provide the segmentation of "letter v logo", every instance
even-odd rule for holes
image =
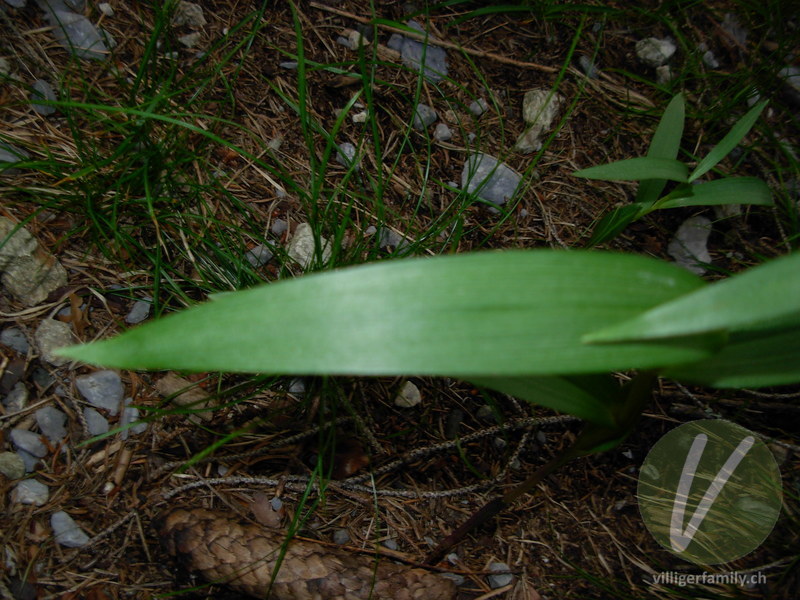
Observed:
[[[677,552],[683,552],[692,540],[711,507],[732,474],[753,445],[755,440],[754,436],[747,436],[741,441],[722,467],[717,473],[694,512],[687,527],[683,530],[684,516],[692,484],[708,438],[706,434],[702,433],[696,435],[685,461],[673,503],[669,534],[672,548]]]
[[[637,495],[644,524],[659,544],[682,559],[701,565],[719,564],[738,559],[757,548],[769,534],[778,518],[782,505],[781,475],[771,451],[754,433],[729,421],[711,419],[689,422],[677,427],[660,438],[649,452],[640,469]]]

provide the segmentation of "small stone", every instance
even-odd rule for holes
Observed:
[[[489,570],[496,574],[488,576],[488,580],[489,584],[492,589],[500,588],[509,585],[513,582],[514,578],[513,574],[505,572],[511,570],[507,564],[500,562],[494,562],[489,565]]]
[[[23,161],[30,158],[30,154],[26,151],[17,147],[2,141],[0,141],[0,165],[4,163],[11,163],[11,164]],[[8,232],[1,231],[0,230],[0,234],[4,240]],[[10,171],[6,170],[7,174]]]
[[[722,29],[737,43],[744,48],[747,40],[748,32],[744,27],[742,27],[737,17],[731,13],[726,13],[723,18],[721,25]]]
[[[39,434],[23,429],[15,428],[10,431],[10,437],[12,442],[16,448],[23,450],[39,458],[43,457],[47,455],[47,448],[40,438]]]
[[[80,376],[75,379],[76,386],[82,395],[90,404],[108,411],[110,415],[115,416],[119,413],[121,404],[124,394],[124,388],[119,374],[110,370],[100,370],[87,375]]]
[[[666,39],[646,38],[636,43],[636,53],[643,64],[652,67],[658,67],[665,64],[673,56],[677,49],[676,45],[671,41]]]
[[[393,230],[385,227],[382,227],[380,231],[378,242],[381,249],[392,248],[396,250],[401,250],[405,249],[409,246],[409,242],[405,237]]]
[[[35,415],[37,423],[41,432],[51,443],[56,444],[60,443],[67,435],[67,431],[65,427],[67,420],[67,416],[63,412],[52,406],[46,406],[36,411]]]
[[[276,219],[271,226],[271,230],[274,235],[280,236],[284,234],[288,229],[288,224],[286,220],[280,219]]]
[[[174,14],[172,18],[172,25],[178,27],[186,26],[193,29],[198,29],[204,27],[207,23],[203,13],[203,8],[198,4],[191,2],[180,0],[177,6]]]
[[[25,466],[26,473],[30,473],[35,471],[39,464],[41,459],[24,450],[20,449],[17,450],[17,454],[22,460]]]
[[[305,380],[302,378],[293,378],[289,383],[287,389],[288,393],[295,395],[301,395],[305,394],[307,389]]]
[[[452,133],[449,127],[444,123],[440,123],[436,125],[434,130],[433,137],[438,141],[446,142],[452,139]]]
[[[422,400],[420,391],[414,383],[410,381],[406,381],[403,385],[395,398],[394,402],[395,406],[402,408],[412,408],[420,404]]]
[[[213,414],[211,410],[200,410],[213,407],[213,401],[208,393],[202,388],[188,380],[173,373],[169,373],[156,381],[155,386],[160,395],[164,397],[169,397],[174,405],[186,407],[193,412],[187,417],[190,422],[209,421]]]
[[[56,101],[57,97],[54,89],[47,81],[40,79],[33,83],[32,88],[32,93],[30,97],[32,108],[38,113],[44,116],[52,115],[57,111],[56,107],[40,103],[41,100],[50,101]]]
[[[578,64],[580,68],[584,73],[588,77],[592,79],[598,78],[598,75],[596,67],[591,58],[585,55],[580,55],[578,58]]]
[[[348,543],[351,539],[349,533],[343,529],[339,529],[334,532],[333,537],[333,542],[339,545],[344,545]]]
[[[90,436],[96,436],[106,434],[109,430],[109,424],[107,419],[94,409],[86,406],[83,411],[84,416]]]
[[[462,171],[461,188],[487,202],[498,206],[503,204],[513,197],[522,180],[522,176],[490,155],[481,153],[474,153],[469,156]]]
[[[284,61],[279,63],[279,66],[284,69],[290,70],[294,70],[297,69],[298,65],[297,61]]]
[[[373,226],[375,225],[369,225],[364,231],[364,236],[368,237],[374,235],[377,231],[377,227]]]
[[[352,116],[352,123],[364,123],[368,120],[369,116],[369,112],[367,110],[363,110],[353,115]]]
[[[436,121],[437,117],[436,111],[428,105],[421,103],[419,103],[416,108],[412,126],[416,129],[421,131],[425,129]]]
[[[437,82],[446,77],[448,72],[445,49],[397,34],[393,34],[387,43],[390,48],[399,52],[405,66],[417,72],[421,71],[424,77],[430,81]],[[420,24],[413,20],[406,23],[409,27],[423,34],[425,30]]]
[[[2,452],[0,455],[0,472],[9,479],[18,479],[24,477],[26,472],[25,463],[21,457],[17,453],[11,452]]]
[[[17,381],[7,396],[3,399],[3,404],[7,411],[11,413],[15,413],[23,410],[27,404],[29,396],[29,390],[23,382]]]
[[[90,539],[86,533],[77,525],[70,515],[63,511],[59,511],[52,514],[50,521],[54,534],[56,542],[63,546],[71,548],[77,548],[86,545]]]
[[[707,248],[707,243],[712,227],[712,223],[708,218],[701,216],[696,216],[688,219],[680,226],[675,236],[668,245],[668,252],[675,260],[677,264],[700,276],[707,270],[699,263],[711,263],[711,257]]]
[[[139,419],[140,413],[138,408],[130,405],[133,401],[131,397],[125,400],[125,406],[120,419],[120,427],[126,427],[134,422],[135,424],[128,428],[123,430],[120,435],[122,440],[127,440],[129,435],[138,435],[145,432],[147,429],[148,424],[144,422],[136,423]]]
[[[129,324],[138,324],[148,318],[152,307],[152,298],[145,298],[147,299],[138,300],[134,303],[131,309],[125,318],[125,322]]]
[[[465,584],[466,580],[464,576],[459,574],[453,573],[442,573],[441,576],[448,579],[452,580],[456,586],[461,586]]]
[[[11,498],[13,502],[29,505],[42,506],[48,502],[49,498],[49,488],[42,483],[34,479],[27,479],[18,483],[12,492]]]
[[[673,79],[673,75],[671,69],[668,65],[663,65],[656,68],[656,80],[659,85],[665,85],[669,83]]]
[[[702,58],[703,63],[710,69],[718,69],[720,66],[720,64],[711,50],[708,50],[703,53]]]
[[[0,343],[1,343],[23,355],[27,354],[30,346],[28,341],[21,329],[12,326],[5,329],[0,334]]]
[[[287,250],[288,255],[305,269],[317,261],[318,255],[316,241],[314,233],[310,225],[306,223],[301,223],[296,229],[292,238],[289,243]],[[330,259],[331,253],[330,243],[323,237],[319,235],[319,242],[321,249],[321,262],[324,264]]]
[[[55,366],[61,366],[69,362],[69,359],[55,354],[55,350],[74,344],[74,342],[70,326],[63,322],[50,319],[44,319],[40,324],[35,333],[35,340],[41,354],[45,361]]]
[[[478,117],[485,113],[488,109],[488,104],[484,98],[479,98],[471,103],[468,109],[470,113],[477,117]]]
[[[356,50],[363,45],[367,44],[369,42],[365,37],[360,31],[356,30],[351,30],[348,36],[349,47],[354,50]]]
[[[460,562],[460,558],[457,553],[451,553],[446,556],[446,559],[450,564],[454,565],[458,565]]]
[[[356,165],[356,169],[358,168],[356,159],[357,151],[356,147],[351,142],[345,142],[338,145],[338,151],[337,149],[336,159],[338,163],[346,167],[350,167],[352,165]]]
[[[3,271],[2,282],[8,291],[26,306],[33,306],[45,300],[49,294],[67,283],[67,274],[64,268],[50,253],[46,252],[25,228],[17,228],[17,224],[5,217],[0,217],[0,240],[6,240],[0,249],[0,271]]]
[[[383,541],[382,545],[386,548],[393,551],[397,551],[399,547],[398,546],[397,542],[393,539],[390,538]]]
[[[246,260],[255,268],[260,268],[267,264],[273,257],[272,251],[265,245],[261,244],[249,249],[245,255]]]
[[[195,32],[178,37],[178,41],[187,48],[193,48],[198,45],[202,38],[202,32]]]
[[[62,46],[75,56],[82,58],[101,60],[106,60],[109,54],[108,49],[96,27],[84,16],[71,11],[65,5],[52,2],[40,2],[40,6],[45,7],[45,16],[52,28],[52,33]]]
[[[523,120],[530,126],[517,140],[514,147],[515,150],[524,153],[537,152],[542,146],[541,136],[550,130],[558,115],[560,106],[564,100],[561,96],[546,89],[529,90],[525,95],[523,101]]]
[[[113,7],[108,3],[104,2],[98,4],[98,9],[102,12],[104,16],[109,17],[113,17],[114,13]]]

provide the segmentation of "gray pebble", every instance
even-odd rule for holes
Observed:
[[[711,263],[711,257],[707,247],[708,240],[712,227],[711,221],[704,216],[696,216],[688,219],[682,223],[668,246],[668,252],[679,265],[698,275],[705,273],[706,269],[701,263]]]
[[[84,416],[87,425],[88,431],[91,436],[103,435],[109,431],[109,424],[107,419],[94,409],[86,406],[83,411]]]
[[[125,406],[120,421],[120,426],[126,426],[139,420],[140,414],[138,408],[130,405],[133,401],[131,397],[125,400]],[[128,435],[137,435],[143,433],[147,430],[147,423],[141,422],[143,423],[137,423],[129,428],[122,431],[120,436],[124,440],[128,439]]]
[[[345,142],[338,145],[338,150],[336,156],[337,162],[346,167],[349,167],[358,161],[356,160],[357,150],[351,142]]]
[[[365,237],[366,236],[370,236],[374,235],[377,231],[377,228],[373,225],[371,225],[367,227],[367,228],[364,232]]]
[[[504,573],[502,572],[511,570],[507,564],[500,562],[494,562],[489,565],[489,570],[497,574],[495,574],[488,576],[488,581],[491,588],[495,589],[506,586],[512,583],[514,579],[513,573]]]
[[[30,154],[26,151],[17,147],[2,141],[0,141],[0,163],[17,163],[26,160],[30,158]],[[6,169],[5,173],[9,173]]]
[[[428,44],[397,34],[393,34],[387,43],[390,48],[400,52],[404,65],[408,68],[418,72],[422,71],[425,78],[433,82],[441,81],[448,73],[445,49]],[[412,20],[406,24],[421,33],[425,33],[423,27],[418,23]]]
[[[271,229],[272,233],[279,236],[286,232],[288,228],[288,222],[282,219],[276,219],[272,224]]]
[[[69,359],[55,354],[55,350],[71,345],[74,342],[70,326],[66,323],[50,319],[43,319],[35,333],[35,340],[41,354],[45,361],[55,366],[61,366],[69,362]]]
[[[397,250],[401,250],[407,248],[409,244],[408,240],[403,236],[391,229],[383,227],[380,230],[378,241],[380,249],[393,248]]]
[[[66,512],[60,511],[52,514],[50,520],[56,542],[65,547],[74,548],[82,547],[88,543],[89,537]]]
[[[0,332],[0,342],[23,355],[27,354],[30,346],[24,333],[18,327],[9,327]]]
[[[671,40],[665,39],[647,38],[636,42],[636,53],[640,60],[645,64],[652,67],[658,67],[665,64],[672,56],[675,52],[677,48]]]
[[[334,532],[333,536],[333,540],[335,544],[342,545],[346,544],[351,540],[349,533],[343,529],[339,529]]]
[[[390,550],[397,551],[398,549],[398,545],[396,541],[395,540],[390,538],[391,539],[387,539],[383,542],[383,546]]]
[[[31,431],[15,428],[10,431],[10,437],[12,442],[16,448],[23,450],[39,458],[46,456],[47,452],[47,448],[41,440],[39,435]]]
[[[37,423],[41,432],[51,443],[56,444],[60,442],[66,437],[67,433],[65,426],[68,416],[58,409],[52,406],[46,406],[36,411],[35,415]]]
[[[131,324],[138,324],[148,318],[152,307],[152,299],[143,299],[141,300],[137,300],[133,305],[131,309],[125,318],[126,323]]]
[[[448,141],[452,139],[452,132],[448,126],[444,123],[440,123],[435,126],[433,138],[439,141]]]
[[[270,501],[270,505],[273,511],[280,511],[283,507],[283,503],[281,499],[277,497],[273,497]]]
[[[57,110],[55,107],[39,103],[43,100],[48,101],[55,101],[57,98],[53,87],[47,82],[40,79],[33,83],[32,88],[32,93],[30,97],[32,108],[38,113],[45,116],[54,114]]]
[[[578,63],[580,68],[589,78],[596,79],[598,76],[596,68],[590,57],[584,55],[580,55],[578,59]]]
[[[463,586],[466,581],[465,577],[462,575],[454,573],[442,573],[441,576],[451,580],[455,583],[456,586]]]
[[[23,504],[30,505],[43,506],[49,499],[49,487],[34,479],[27,479],[19,482],[12,492],[12,501]]]
[[[306,393],[306,381],[302,378],[295,378],[290,381],[287,389],[288,393],[298,395],[302,395]]]
[[[435,110],[426,104],[419,103],[416,108],[412,125],[416,130],[423,130],[435,122],[437,118],[437,114]]]
[[[289,70],[293,70],[297,69],[298,65],[297,61],[284,61],[279,63],[279,67]]]
[[[102,370],[86,375],[77,377],[75,381],[79,391],[88,402],[97,407],[105,409],[113,416],[117,415],[120,410],[120,404],[124,394],[124,390],[120,376],[116,372],[109,370]]]
[[[22,411],[27,404],[29,396],[28,388],[21,382],[17,382],[14,386],[9,394],[3,399],[3,404],[7,411],[12,413]]]
[[[18,479],[24,476],[26,472],[25,464],[22,458],[17,453],[11,452],[2,452],[0,455],[0,473],[10,479]]]
[[[479,98],[471,103],[469,106],[469,112],[477,117],[485,113],[488,109],[488,104],[484,98]]]
[[[22,460],[25,466],[26,473],[34,472],[37,468],[40,462],[39,458],[22,449],[18,449],[17,454]]]
[[[247,251],[245,255],[246,260],[255,268],[259,268],[267,264],[273,257],[273,253],[267,246],[262,244],[263,245],[258,245]]]
[[[503,163],[499,162],[496,158],[484,153],[474,153],[468,157],[462,172],[461,187],[469,193],[474,194],[485,201],[497,205],[502,205],[513,197],[522,180],[522,176]]]

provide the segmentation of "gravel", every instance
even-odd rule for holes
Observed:
[[[30,97],[32,109],[39,114],[45,116],[51,115],[57,112],[56,107],[40,103],[41,100],[50,101],[55,101],[57,98],[54,88],[47,81],[40,79],[32,83],[32,92]]]
[[[469,193],[474,194],[485,201],[498,206],[507,202],[515,193],[523,177],[505,164],[500,162],[495,158],[487,154],[481,153],[475,153],[470,155],[465,163],[461,179],[461,187]]]
[[[145,298],[147,299],[138,300],[134,303],[131,309],[125,318],[126,323],[131,324],[138,324],[148,318],[152,307],[152,298]]]
[[[62,366],[68,363],[69,359],[54,354],[55,350],[74,344],[71,328],[67,323],[50,319],[43,319],[35,333],[35,340],[41,354],[45,361],[54,366]]]
[[[12,492],[12,501],[23,504],[29,505],[42,506],[48,502],[49,498],[49,488],[42,483],[34,479],[27,479],[18,483]]]
[[[489,570],[496,574],[488,576],[488,581],[491,588],[495,589],[506,586],[512,583],[514,579],[513,573],[503,573],[503,571],[509,571],[510,567],[506,563],[500,562],[494,562],[489,565]]]
[[[86,375],[77,377],[75,381],[77,388],[86,400],[96,407],[107,410],[111,416],[116,416],[119,412],[124,393],[124,388],[120,377],[116,372],[109,370],[102,370]]]
[[[56,444],[60,443],[67,435],[67,431],[65,427],[67,420],[67,415],[53,406],[46,406],[36,411],[35,415],[37,423],[41,432],[51,443]]]
[[[23,429],[15,428],[10,431],[10,437],[12,442],[16,448],[26,451],[32,455],[40,458],[46,456],[47,452],[46,446],[41,440],[39,435],[33,432]]]
[[[410,381],[406,381],[399,391],[394,401],[395,406],[402,408],[412,408],[420,404],[422,400],[420,391],[414,383]]]
[[[701,216],[696,216],[688,219],[682,223],[668,246],[668,252],[675,260],[677,264],[699,275],[705,273],[706,268],[698,263],[711,263],[711,257],[707,248],[707,243],[712,227],[712,223],[708,218]]]
[[[651,67],[658,67],[664,65],[673,56],[677,49],[676,45],[671,40],[665,39],[651,38],[642,39],[636,43],[636,53],[641,62]]]
[[[9,327],[0,332],[0,343],[1,343],[23,355],[27,354],[30,347],[29,343],[24,333],[18,327]]]
[[[0,473],[10,479],[18,479],[24,476],[26,472],[25,463],[21,457],[17,453],[11,452],[2,452],[0,455]]]
[[[433,136],[435,140],[444,142],[452,139],[452,132],[448,126],[444,123],[440,123],[435,126]]]
[[[86,406],[83,411],[84,417],[87,425],[88,431],[91,436],[103,435],[109,431],[109,424],[107,419],[94,409]]]
[[[419,103],[416,108],[413,120],[412,126],[416,129],[421,131],[425,129],[436,121],[437,117],[437,114],[435,110],[429,106],[423,103]]]
[[[52,527],[56,542],[63,546],[71,548],[76,548],[81,547],[87,544],[90,538],[77,524],[70,515],[63,511],[59,511],[52,514],[50,521]]]

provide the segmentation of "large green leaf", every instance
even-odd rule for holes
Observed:
[[[661,209],[691,206],[703,206],[733,204],[772,205],[773,201],[770,190],[764,181],[754,177],[742,177],[740,178],[725,178],[695,185],[688,184],[680,186],[663,199],[656,203],[654,208]]]
[[[649,147],[647,156],[653,158],[676,159],[678,155],[685,122],[685,107],[682,94],[678,94],[670,102],[664,112]],[[649,179],[642,181],[637,191],[636,202],[650,205],[658,199],[664,188],[666,183],[665,179]]]
[[[622,160],[602,165],[591,167],[574,172],[574,176],[598,180],[611,180],[636,181],[652,179],[663,180],[670,180],[680,182],[687,182],[688,174],[688,167],[683,163],[675,159],[652,157],[642,157]]]
[[[639,256],[583,251],[537,251],[489,252],[377,263],[288,280],[235,293],[140,327],[109,340],[62,350],[61,355],[91,363],[120,368],[312,374],[427,374],[465,377],[595,373],[634,368],[653,368],[691,361],[709,355],[701,339],[603,346],[582,344],[581,338],[589,332],[630,319],[643,312],[705,285],[698,277],[673,265]]]
[[[579,417],[587,421],[606,426],[614,426],[617,406],[621,400],[620,387],[611,375],[605,374],[564,377],[550,376],[492,377],[469,378],[474,384],[499,391],[521,399]]]
[[[709,153],[706,157],[699,162],[695,169],[691,174],[688,181],[692,182],[707,172],[715,166],[736,147],[739,143],[750,130],[767,104],[766,100],[758,103],[735,124],[728,133]]]
[[[776,321],[788,319],[800,313],[800,253],[794,253],[765,263],[654,308],[634,317],[628,321],[609,326],[585,336],[584,340],[590,343],[653,340],[719,331],[751,330],[761,324],[767,326]]]
[[[722,351],[706,359],[679,367],[667,369],[665,375],[672,378],[689,382],[721,388],[762,387],[800,383],[800,319],[796,319],[793,326],[775,326],[766,331],[751,332],[735,334]]]

